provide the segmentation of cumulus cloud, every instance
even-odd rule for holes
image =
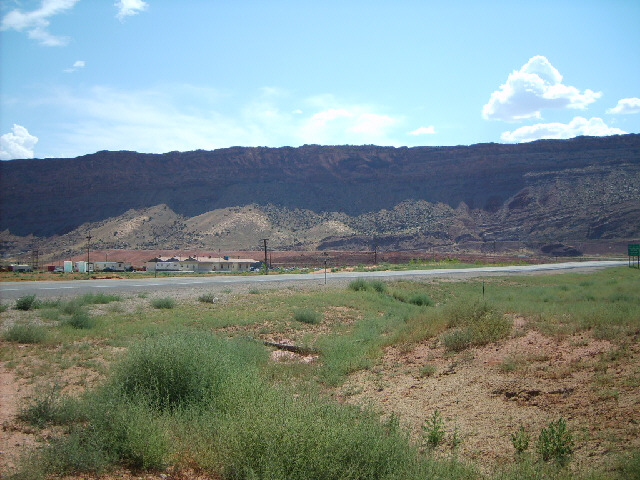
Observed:
[[[120,21],[124,21],[125,17],[137,15],[148,8],[148,3],[142,0],[120,0],[114,5],[118,8],[118,12],[116,16]]]
[[[63,46],[68,44],[69,38],[58,36],[51,34],[48,30],[50,23],[49,18],[56,15],[64,12],[72,8],[79,0],[42,0],[39,8],[29,12],[23,12],[17,9],[12,10],[4,16],[0,25],[0,30],[15,30],[20,32],[26,31],[29,38],[37,41],[41,44],[47,46]]]
[[[572,121],[567,124],[559,123],[553,123],[539,124],[521,127],[511,132],[504,132],[501,136],[502,140],[513,142],[528,142],[540,139],[567,139],[582,135],[587,136],[604,136],[622,134],[628,133],[617,128],[607,126],[601,118],[595,117],[588,120],[583,117],[575,117]]]
[[[436,134],[434,126],[429,126],[427,127],[420,127],[408,133],[410,135],[418,136],[419,135],[425,135]]]
[[[77,70],[85,67],[85,62],[81,60],[77,60],[79,61],[74,62],[73,66],[64,70],[67,73],[71,73]]]
[[[38,140],[36,136],[31,135],[25,127],[15,124],[14,124],[11,132],[5,134],[0,137],[0,160],[22,159],[34,157],[34,147]]]
[[[566,108],[583,109],[601,96],[601,92],[595,92],[588,89],[581,93],[576,87],[564,85],[562,81],[563,77],[544,56],[534,56],[519,70],[513,72],[509,75],[505,84],[491,94],[489,102],[483,107],[482,114],[484,119],[494,119],[508,121],[531,118],[541,118],[541,110],[548,108],[562,109]]]
[[[613,114],[635,114],[640,113],[640,98],[632,98],[627,98],[619,100],[615,108],[608,109],[606,113]]]

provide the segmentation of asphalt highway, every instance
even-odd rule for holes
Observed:
[[[26,295],[51,298],[81,295],[87,293],[122,293],[161,292],[165,294],[179,290],[192,289],[196,287],[222,289],[234,286],[255,287],[259,285],[270,285],[276,288],[280,285],[308,285],[312,283],[324,285],[326,275],[321,272],[308,274],[277,274],[246,276],[228,274],[215,276],[196,275],[191,277],[184,276],[153,278],[146,277],[122,279],[55,281],[0,282],[0,300],[4,301],[16,299]],[[424,270],[326,273],[327,286],[336,285],[355,278],[370,278],[387,279],[441,277],[457,278],[538,273],[564,271],[580,271],[626,265],[628,261],[585,261],[534,265],[467,268],[456,268]]]

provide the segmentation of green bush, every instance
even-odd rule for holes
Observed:
[[[543,461],[547,462],[552,460],[561,465],[565,465],[568,461],[573,452],[574,444],[572,434],[568,431],[565,419],[561,418],[556,421],[551,421],[547,427],[542,429],[538,438],[537,447],[538,452]]]
[[[85,305],[92,304],[106,304],[117,301],[121,301],[121,297],[118,295],[109,295],[102,293],[92,294],[94,293],[88,293],[80,297],[80,302]]]
[[[166,298],[159,298],[153,299],[151,300],[151,304],[154,308],[159,309],[173,309],[175,306],[175,300],[169,297],[164,297]]]
[[[409,297],[408,302],[409,303],[420,306],[429,306],[433,305],[433,302],[429,296],[423,293],[415,293]]]
[[[511,330],[511,322],[501,313],[485,302],[473,302],[459,301],[445,307],[443,314],[451,330],[443,334],[442,340],[446,348],[453,351],[460,351],[472,346],[479,346],[497,341],[508,336]]]
[[[95,321],[89,314],[89,313],[83,310],[78,310],[73,313],[70,318],[66,319],[63,323],[72,327],[76,329],[92,329],[95,325]]]
[[[78,403],[73,399],[60,396],[60,387],[56,384],[41,390],[32,401],[19,412],[18,418],[22,421],[38,428],[42,428],[49,424],[63,424],[78,415]]]
[[[472,336],[470,331],[466,329],[455,328],[444,333],[441,337],[442,342],[447,350],[457,352],[467,349],[472,345]]]
[[[59,305],[59,309],[62,314],[67,315],[73,315],[84,311],[84,304],[81,298],[75,298],[65,302],[63,302]]]
[[[36,344],[44,342],[46,339],[48,332],[46,327],[40,325],[30,324],[15,324],[8,329],[8,330],[4,332],[4,338],[8,341],[25,344]]]
[[[387,290],[387,285],[383,281],[377,280],[372,280],[368,281],[362,278],[358,278],[349,283],[348,288],[354,291],[372,291],[380,293],[385,293]]]
[[[15,309],[18,310],[26,311],[38,308],[38,302],[35,295],[29,295],[19,298],[16,302]]]
[[[233,389],[234,382],[238,383],[266,358],[266,353],[262,346],[248,341],[228,341],[204,334],[177,334],[152,337],[132,348],[123,362],[115,368],[111,386],[112,392],[125,398],[134,398],[143,400],[155,408],[162,410],[169,410],[186,407],[195,404],[214,404],[217,408],[224,409],[228,407],[228,395]]]
[[[422,433],[425,440],[430,448],[435,448],[443,441],[445,436],[444,421],[437,408],[433,413],[432,416],[427,419],[422,426]]]
[[[208,294],[203,294],[198,297],[198,301],[202,303],[214,303],[215,299],[215,297],[213,293],[206,293]]]
[[[294,312],[293,316],[294,320],[304,323],[311,324],[319,324],[322,320],[322,315],[314,310],[308,309],[301,309],[303,310],[298,310]]]
[[[516,433],[511,434],[510,436],[512,444],[517,454],[521,454],[528,449],[530,441],[530,435],[525,431],[524,426],[521,425]]]

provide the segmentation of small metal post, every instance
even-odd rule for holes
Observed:
[[[327,283],[327,261],[325,258],[324,263],[324,280],[325,286]]]

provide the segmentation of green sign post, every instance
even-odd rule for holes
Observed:
[[[640,244],[628,244],[628,248],[629,264],[630,267],[633,266],[635,260],[637,257],[637,263],[639,270],[640,268]]]

